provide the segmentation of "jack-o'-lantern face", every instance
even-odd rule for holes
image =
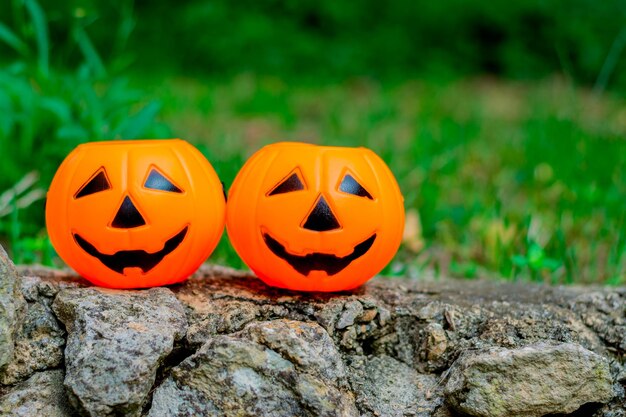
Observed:
[[[268,284],[291,289],[310,291],[335,291],[357,287],[380,271],[392,258],[400,244],[404,219],[402,197],[394,177],[381,159],[369,149],[326,147],[295,143],[280,143],[265,147],[254,155],[241,170],[231,188],[227,210],[227,227],[231,242],[241,257],[256,274]]]
[[[61,257],[79,273],[97,285],[119,288],[137,288],[163,285],[179,282],[195,271],[214,249],[223,230],[225,207],[222,187],[217,176],[208,162],[194,147],[180,140],[96,142],[79,146],[66,159],[57,172],[50,187],[46,208],[46,221],[51,241]]]

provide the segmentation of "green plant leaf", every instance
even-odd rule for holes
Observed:
[[[63,123],[66,123],[71,120],[71,109],[66,101],[59,97],[43,97],[41,100],[40,107],[46,110],[55,115],[58,120]]]
[[[532,243],[529,248],[527,256],[528,262],[530,266],[533,270],[537,270],[541,268],[543,264],[545,257],[545,253],[543,249],[539,245]]]
[[[513,264],[519,267],[525,267],[528,265],[528,261],[525,256],[519,255],[516,255],[512,256],[511,260]]]
[[[546,269],[547,269],[552,272],[556,270],[562,266],[562,262],[556,259],[550,258],[546,258],[543,260],[542,267]]]
[[[87,130],[83,127],[74,123],[69,125],[65,125],[59,128],[56,133],[56,138],[61,139],[59,140],[76,143],[86,142],[89,138],[89,134]]]
[[[47,20],[42,8],[36,0],[25,0],[24,3],[31,17],[35,32],[36,37],[38,62],[39,68],[43,75],[47,77],[49,73],[49,54],[50,52]]]
[[[0,40],[19,53],[25,56],[28,52],[28,48],[26,44],[12,31],[7,26],[0,22]]]
[[[124,121],[114,133],[114,137],[120,137],[124,139],[136,139],[140,137],[144,131],[146,131],[149,125],[154,122],[156,116],[160,110],[161,106],[159,102],[152,101],[137,113]]]
[[[84,57],[86,62],[89,67],[97,77],[102,77],[106,75],[106,70],[101,58],[85,30],[83,26],[78,24],[74,26],[72,34],[79,47]]]
[[[2,138],[9,136],[13,127],[15,123],[15,118],[14,114],[12,110],[12,106],[11,99],[8,93],[2,89],[0,89],[0,114],[3,116],[0,116],[0,153],[2,149]]]

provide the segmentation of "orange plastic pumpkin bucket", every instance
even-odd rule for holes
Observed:
[[[381,271],[393,257],[401,242],[404,224],[403,198],[394,176],[384,162],[371,150],[364,148],[330,147],[298,143],[277,143],[263,148],[253,155],[239,172],[230,190],[227,208],[227,229],[232,245],[246,264],[267,284],[288,289],[307,291],[340,291],[357,287]]]
[[[95,142],[80,145],[68,155],[55,174],[48,193],[46,208],[46,223],[51,242],[61,258],[81,275],[96,285],[117,288],[138,288],[166,285],[182,281],[195,271],[214,249],[222,235],[225,213],[225,203],[222,186],[213,168],[198,150],[184,140],[152,140]]]

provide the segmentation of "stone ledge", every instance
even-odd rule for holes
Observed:
[[[514,416],[568,415],[573,416],[616,417],[626,415],[624,355],[626,351],[626,288],[551,287],[483,281],[415,281],[376,279],[354,292],[335,294],[301,294],[270,288],[248,274],[221,267],[204,267],[185,284],[141,291],[120,291],[95,288],[69,273],[39,268],[21,268],[17,282],[28,305],[14,338],[14,356],[0,374],[0,415],[5,416],[264,416]]]

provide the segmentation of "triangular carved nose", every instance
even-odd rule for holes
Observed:
[[[323,196],[320,196],[316,202],[314,209],[310,213],[302,227],[309,230],[316,231],[326,231],[338,229],[341,227],[337,219]]]
[[[123,201],[111,225],[116,228],[127,229],[138,227],[146,224],[145,220],[135,206],[129,196],[126,196]]]

